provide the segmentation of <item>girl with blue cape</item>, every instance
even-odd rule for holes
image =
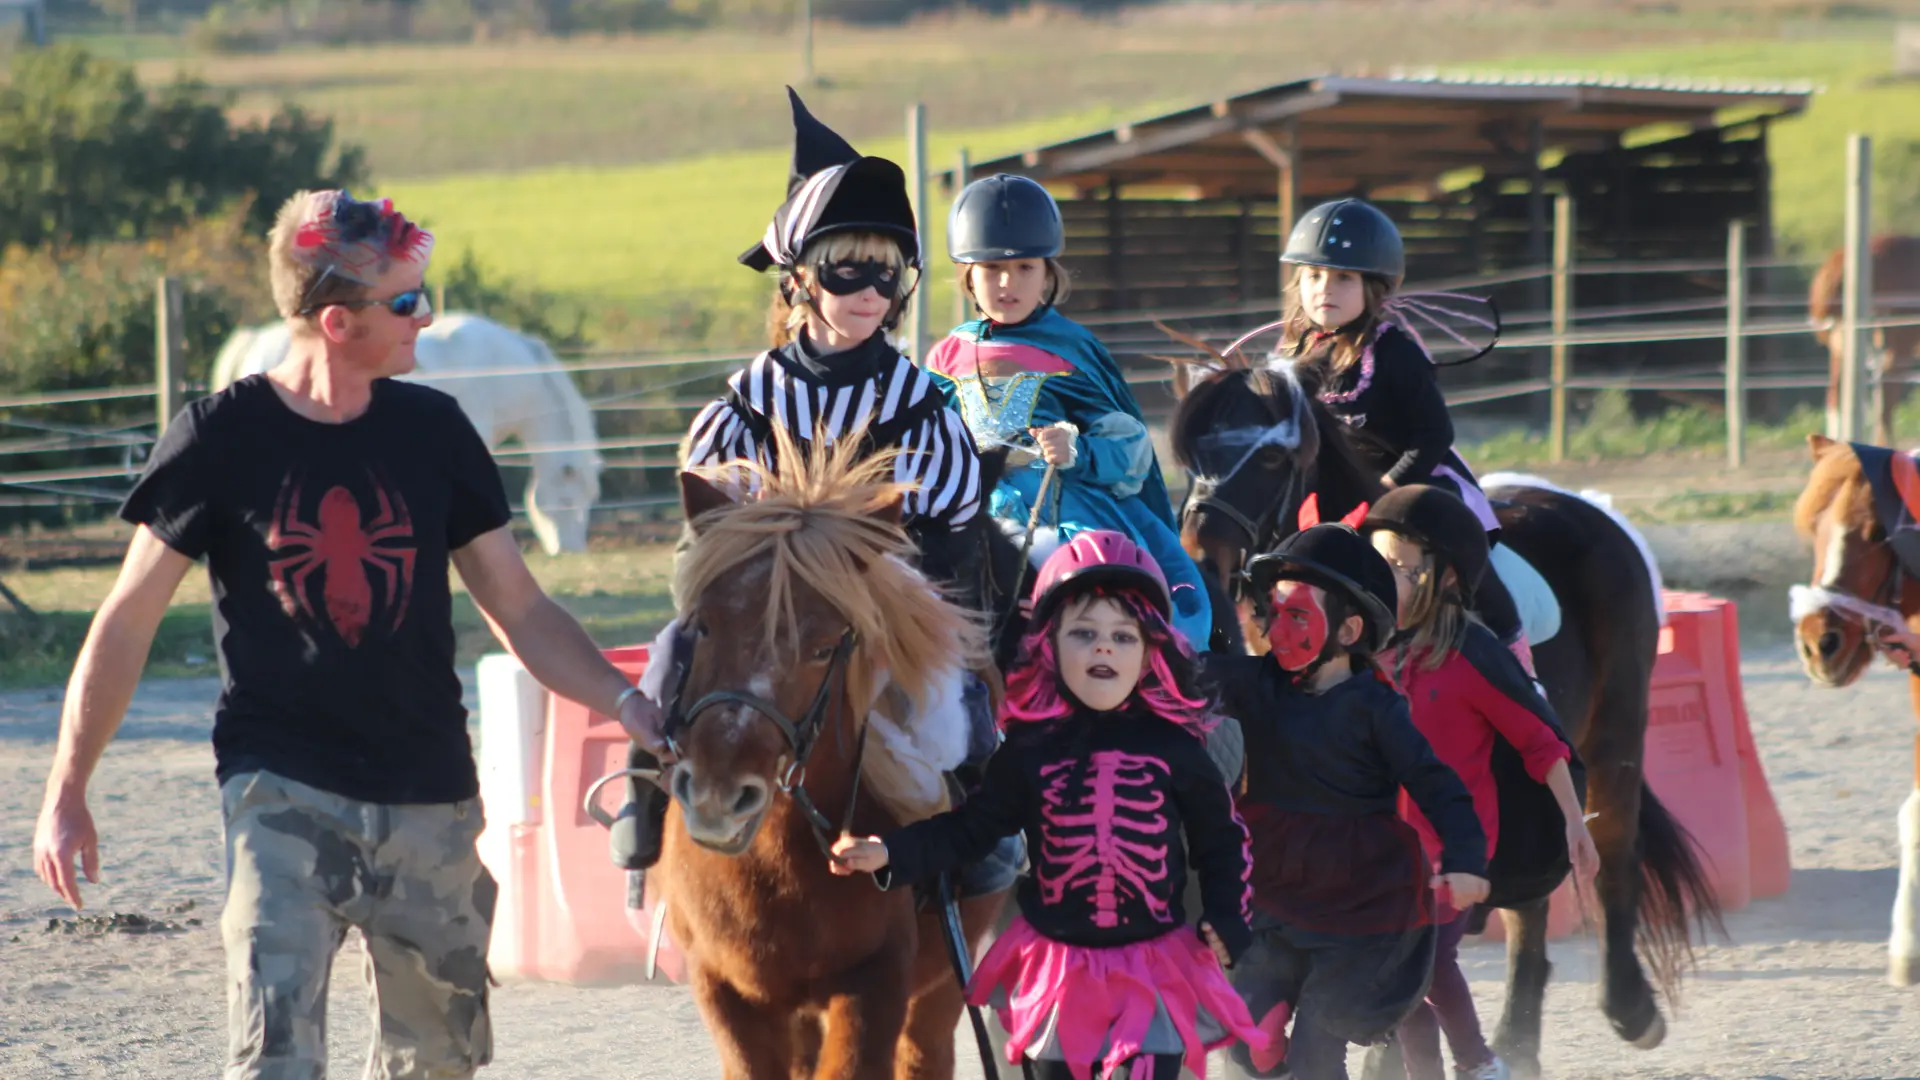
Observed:
[[[1157,561],[1172,589],[1173,623],[1197,652],[1207,650],[1212,628],[1211,602],[1197,566],[1181,547],[1176,519],[1143,414],[1113,357],[1091,332],[1058,312],[1054,305],[1066,298],[1067,278],[1058,260],[1065,238],[1058,206],[1042,186],[1024,177],[1001,174],[970,183],[955,203],[949,222],[949,256],[963,267],[960,283],[983,317],[963,323],[930,351],[925,368],[965,419],[980,450],[1010,447],[1007,474],[990,496],[990,513],[1014,537],[1023,539],[1036,502],[1043,502],[1030,558],[1037,566],[1057,546],[1088,530],[1114,530],[1128,535]],[[1046,485],[1048,466],[1054,466],[1054,480]]]

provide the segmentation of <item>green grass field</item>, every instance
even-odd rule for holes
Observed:
[[[735,264],[780,198],[790,132],[781,87],[799,74],[793,37],[712,31],[620,39],[308,50],[264,56],[181,56],[146,42],[104,41],[138,59],[143,78],[161,80],[182,69],[234,94],[241,115],[262,115],[284,99],[335,118],[340,137],[367,146],[377,186],[439,232],[444,260],[471,249],[489,269],[556,293],[585,312],[594,337],[623,344],[734,347],[757,340],[767,286]],[[904,159],[904,108],[916,100],[928,105],[931,166],[945,170],[963,145],[978,159],[1317,72],[1383,72],[1397,63],[1823,79],[1832,89],[1807,120],[1783,126],[1776,143],[1782,233],[1792,239],[1837,233],[1841,135],[1855,125],[1886,135],[1920,134],[1920,90],[1864,86],[1889,67],[1888,23],[1818,23],[1840,37],[1779,41],[1792,24],[1753,6],[1472,4],[1442,1],[1385,10],[1372,3],[1279,4],[1232,9],[1172,3],[1101,21],[1054,15],[994,21],[971,15],[889,29],[822,25],[816,36],[820,85],[805,91],[816,111],[865,150]],[[938,259],[923,296],[941,329],[952,312],[950,274]],[[943,254],[945,197],[934,193],[933,255]]]
[[[755,240],[783,191],[785,150],[773,149],[713,155],[659,164],[484,174],[382,185],[404,205],[433,222],[451,252],[470,247],[487,266],[572,297],[593,311],[617,308],[677,326],[698,325],[693,340],[714,345],[734,345],[755,335],[767,285],[736,265],[733,257]],[[1496,65],[1513,70],[1564,70],[1759,78],[1809,78],[1826,86],[1805,115],[1775,126],[1771,149],[1775,171],[1775,220],[1780,239],[1790,248],[1824,252],[1839,236],[1843,204],[1844,138],[1855,130],[1883,139],[1920,139],[1920,82],[1884,83],[1891,59],[1885,41],[1828,41],[1716,45],[1589,55],[1543,56]],[[1107,127],[1142,113],[1109,106],[1026,123],[963,131],[933,127],[929,157],[937,168],[947,168],[962,145],[979,158]],[[952,309],[950,271],[936,257],[927,292],[935,326],[942,327]],[[934,196],[932,254],[944,253],[945,198]],[[903,154],[902,137],[865,140],[868,153]],[[779,114],[777,98],[763,108]]]

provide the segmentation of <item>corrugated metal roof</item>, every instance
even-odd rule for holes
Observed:
[[[1326,74],[1277,84],[976,164],[979,170],[1025,173],[1041,180],[1102,187],[1117,175],[1130,183],[1196,184],[1241,192],[1275,187],[1268,161],[1283,155],[1275,132],[1298,132],[1301,175],[1313,184],[1389,184],[1434,177],[1450,168],[1486,162],[1493,171],[1513,171],[1529,123],[1546,136],[1545,148],[1589,151],[1632,129],[1675,121],[1699,129],[1719,126],[1722,109],[1756,109],[1768,116],[1803,112],[1816,89],[1813,83],[1561,72],[1445,72],[1435,69],[1397,69],[1386,76]],[[942,172],[938,179],[950,188],[951,174]]]
[[[1707,77],[1669,77],[1606,73],[1542,72],[1449,72],[1434,68],[1397,68],[1390,71],[1388,81],[1412,83],[1522,87],[1553,87],[1648,90],[1681,93],[1749,94],[1764,96],[1801,95],[1824,92],[1825,87],[1808,80],[1780,81],[1754,81]]]

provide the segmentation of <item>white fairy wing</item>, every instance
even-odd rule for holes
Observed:
[[[1456,366],[1477,360],[1491,352],[1501,337],[1501,317],[1493,298],[1446,292],[1413,292],[1396,295],[1384,305],[1383,315],[1421,344],[1436,366]]]

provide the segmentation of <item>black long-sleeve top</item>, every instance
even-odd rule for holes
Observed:
[[[1390,324],[1377,333],[1369,354],[1326,380],[1320,396],[1331,411],[1397,456],[1385,473],[1397,485],[1426,483],[1451,452],[1456,434],[1430,358],[1413,338]],[[1307,343],[1306,356],[1324,371],[1328,370],[1329,351]]]
[[[1398,794],[1403,787],[1433,825],[1442,842],[1441,872],[1486,873],[1486,842],[1470,793],[1457,775],[1440,760],[1414,724],[1406,701],[1390,684],[1371,672],[1358,674],[1318,695],[1305,691],[1271,658],[1204,654],[1205,672],[1219,689],[1224,711],[1242,721],[1247,765],[1238,803],[1252,836],[1254,904],[1286,921],[1331,932],[1375,933],[1422,925],[1429,915],[1429,866],[1416,833],[1398,815]]]
[[[1002,838],[1024,830],[1032,872],[1022,879],[1016,896],[1022,914],[1038,932],[1066,944],[1089,947],[1120,946],[1158,937],[1187,922],[1182,899],[1189,862],[1199,879],[1204,917],[1234,959],[1250,944],[1247,830],[1235,814],[1232,798],[1200,739],[1169,721],[1145,713],[1080,710],[1064,720],[1041,726],[1018,724],[988,763],[979,790],[960,808],[899,829],[884,838],[890,866],[874,876],[883,888],[923,880],[986,856]]]

